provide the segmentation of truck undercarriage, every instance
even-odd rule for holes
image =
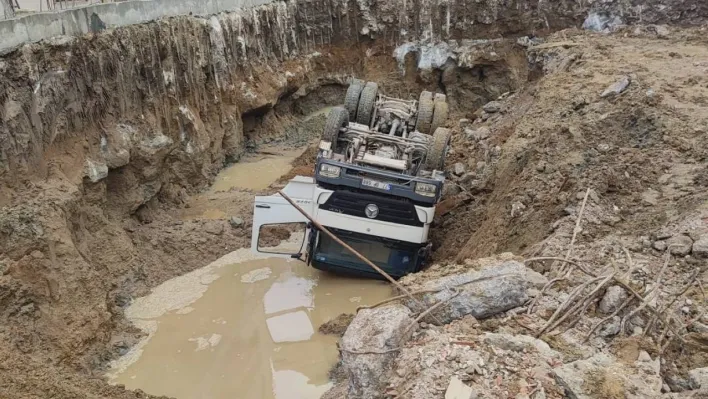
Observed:
[[[314,179],[297,176],[283,190],[309,217],[304,216],[280,195],[256,197],[253,227],[252,247],[255,251],[300,258],[305,252],[307,262],[317,269],[381,279],[380,274],[331,237],[316,228],[312,224],[325,228],[395,279],[423,267],[430,250],[428,233],[444,182],[443,166],[450,140],[451,131],[443,126],[447,118],[447,105],[444,95],[423,92],[417,100],[402,100],[380,94],[376,83],[354,80],[348,90],[343,107],[334,107],[329,113],[320,143]],[[299,225],[303,235],[289,251],[279,252],[260,244],[263,228],[277,223]]]

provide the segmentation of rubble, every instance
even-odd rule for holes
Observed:
[[[704,387],[708,387],[708,366],[703,368],[699,368],[691,370],[688,373],[689,378],[689,382],[691,389],[698,389]]]
[[[666,241],[666,244],[669,249],[670,253],[677,256],[684,256],[690,254],[693,242],[689,236],[683,235],[677,235],[670,238]]]
[[[357,313],[341,339],[340,348],[342,363],[349,381],[348,394],[348,399],[364,399],[380,397],[384,385],[387,371],[394,360],[399,347],[405,344],[415,328],[409,328],[413,323],[412,313],[408,308],[402,305],[394,304],[371,309],[363,309]]]
[[[626,291],[622,287],[614,285],[610,287],[606,290],[605,294],[599,304],[599,311],[608,314],[612,313],[627,299],[628,295]]]
[[[528,289],[532,287],[539,288],[545,284],[545,278],[517,261],[508,261],[503,263],[489,265],[479,270],[428,280],[418,287],[407,287],[413,291],[421,290],[438,292],[423,294],[423,301],[430,305],[443,301],[448,303],[435,314],[443,322],[449,322],[467,315],[471,315],[479,319],[489,317],[522,305],[529,299]],[[415,308],[416,304],[409,301],[405,303],[411,308]]]
[[[663,383],[659,374],[660,370],[660,363],[658,358],[652,361],[647,352],[641,352],[639,358],[632,366],[625,365],[609,355],[601,353],[588,358],[563,365],[553,370],[555,376],[558,381],[565,389],[567,397],[575,399],[610,398],[655,398],[660,396]]]
[[[624,76],[619,80],[605,89],[600,96],[600,97],[604,98],[613,95],[618,95],[625,91],[629,87],[631,80],[629,76]]]
[[[692,248],[692,254],[699,258],[708,258],[708,233],[707,235],[701,236],[698,240],[693,243]]]

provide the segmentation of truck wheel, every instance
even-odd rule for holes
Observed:
[[[349,113],[349,119],[353,121],[356,117],[357,109],[360,97],[361,92],[364,86],[364,82],[358,79],[354,79],[348,88],[345,97],[344,107],[346,108]]]
[[[431,133],[430,129],[434,110],[433,96],[431,92],[427,91],[424,91],[420,94],[418,106],[418,111],[416,123],[416,130],[422,133],[427,134]]]
[[[444,126],[447,120],[448,116],[448,104],[444,101],[436,101],[434,104],[434,109],[431,126],[431,131],[434,132],[440,127]]]
[[[357,123],[369,126],[373,115],[375,103],[378,91],[378,84],[369,81],[363,89],[359,100],[356,121]]]
[[[344,107],[334,107],[329,112],[321,138],[321,140],[331,142],[331,148],[333,152],[337,153],[337,142],[339,134],[341,128],[347,127],[349,120],[349,113]]]
[[[450,141],[451,135],[451,131],[446,128],[438,128],[434,133],[432,142],[429,147],[425,162],[425,169],[432,171],[433,170],[443,170],[445,159]]]

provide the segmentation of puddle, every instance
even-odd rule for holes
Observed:
[[[276,258],[259,258],[242,248],[204,268],[169,281],[158,287],[148,296],[137,300],[125,312],[136,325],[150,332],[150,337],[116,362],[108,375],[110,382],[156,395],[165,395],[178,398],[317,399],[330,387],[327,373],[337,360],[336,337],[317,333],[318,326],[344,312],[354,312],[359,305],[376,303],[390,296],[390,287],[384,282],[346,278],[320,272],[299,261]]]
[[[273,182],[283,175],[290,171],[292,161],[302,154],[306,147],[297,149],[276,151],[272,153],[265,153],[250,155],[246,156],[237,163],[221,171],[216,178],[210,190],[212,192],[227,191],[233,188],[260,190],[267,188]]]

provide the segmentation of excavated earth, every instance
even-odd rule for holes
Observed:
[[[708,55],[705,22],[708,6],[697,0],[554,2],[489,0],[481,2],[282,2],[207,18],[181,17],[24,45],[0,57],[0,364],[0,398],[149,397],[142,392],[109,385],[103,377],[106,365],[139,340],[143,333],[125,320],[125,306],[161,283],[250,244],[252,190],[223,192],[213,200],[244,220],[240,227],[232,228],[226,216],[206,217],[195,201],[223,167],[270,144],[297,148],[317,136],[316,125],[301,124],[305,115],[340,102],[351,76],[377,82],[388,95],[410,98],[425,89],[446,92],[452,108],[453,145],[446,166],[449,182],[433,228],[436,266],[403,280],[412,287],[449,274],[472,271],[491,261],[474,260],[490,256],[521,260],[533,257],[564,257],[570,248],[573,258],[597,273],[611,266],[624,272],[637,265],[651,281],[668,259],[661,284],[669,294],[691,280],[705,283],[708,230]],[[483,334],[534,335],[573,288],[562,284],[544,292],[535,312],[508,311],[479,322],[465,317],[446,326],[425,325],[398,356],[386,380],[389,397],[442,398],[452,374],[483,389],[479,397],[563,397],[556,380],[522,374],[531,367],[552,367],[600,352],[634,363],[641,349],[661,361],[660,379],[665,395],[692,388],[688,371],[708,366],[706,304],[698,284],[670,308],[686,321],[686,335],[659,351],[645,336],[623,331],[582,343],[582,338],[602,316],[593,309],[563,335],[543,336],[558,363],[548,363],[548,356],[502,356],[509,340]],[[459,336],[494,355],[482,371],[459,366],[466,353],[422,359],[426,353],[444,353]],[[585,397],[625,397],[604,376]],[[295,162],[288,176],[312,173],[312,148]],[[527,263],[537,272],[554,277],[558,263],[540,261]],[[589,15],[605,21],[605,33],[579,29]],[[341,378],[329,396],[342,397],[349,383]]]

